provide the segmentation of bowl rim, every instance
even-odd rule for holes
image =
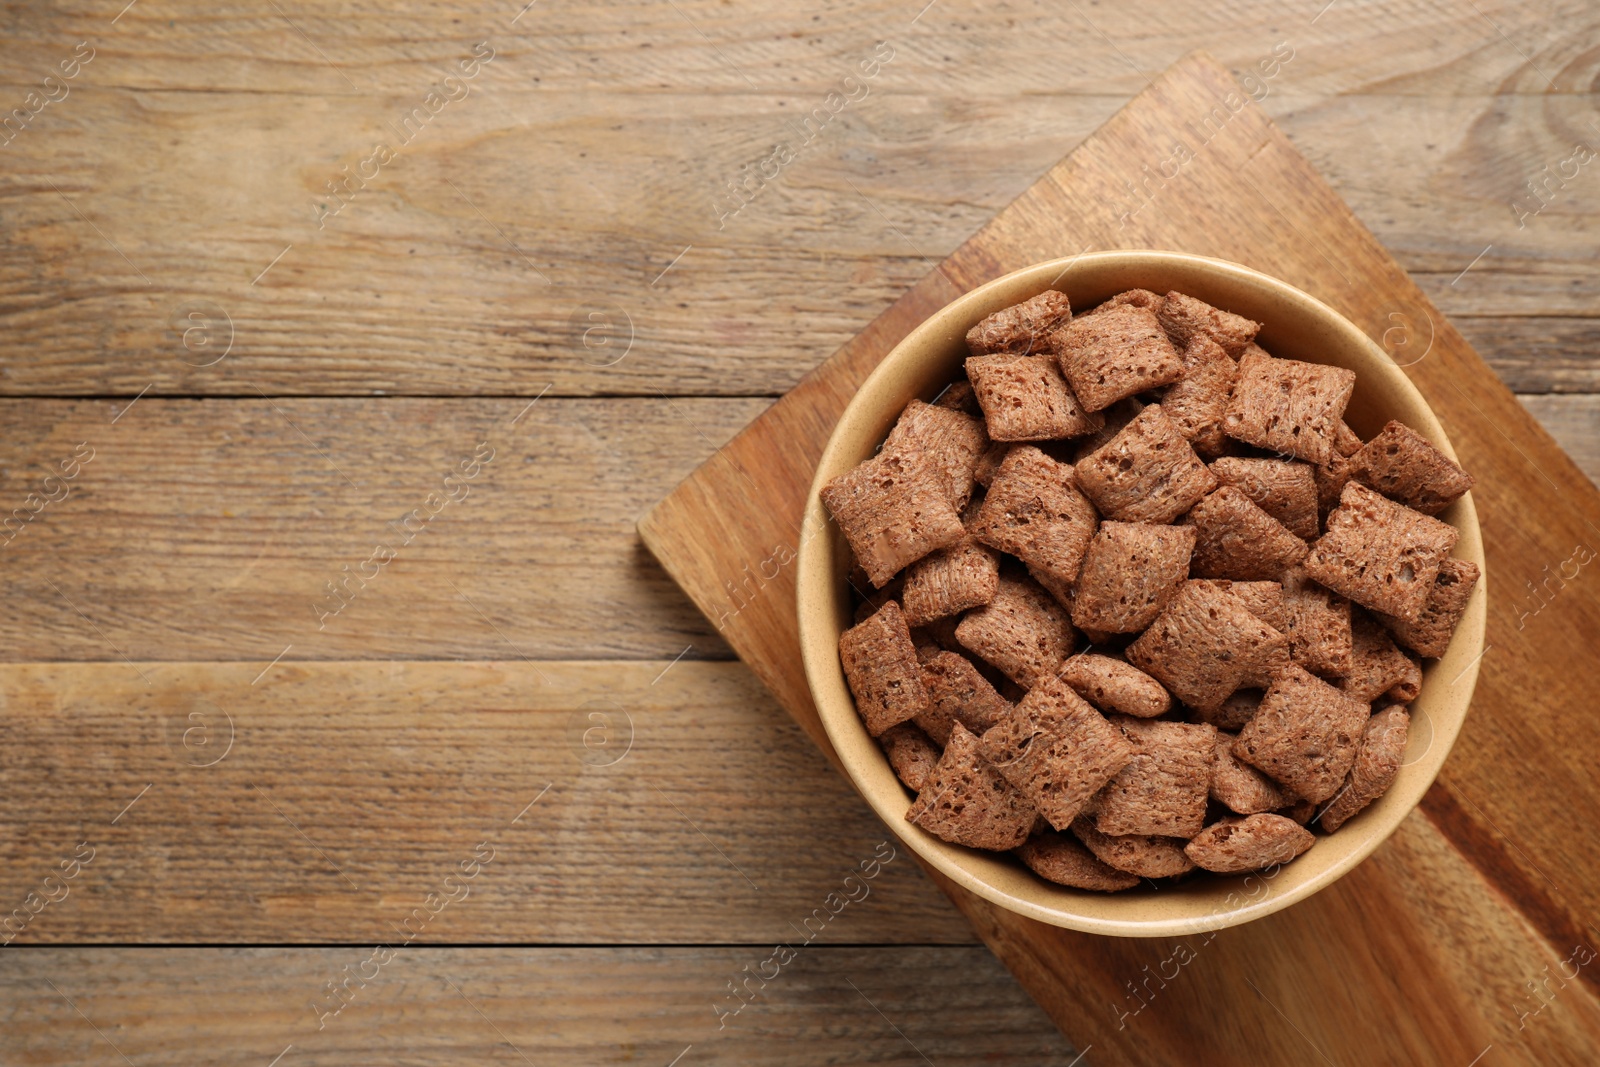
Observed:
[[[964,888],[1001,907],[1049,924],[1096,934],[1137,937],[1178,936],[1232,927],[1280,911],[1332,884],[1360,864],[1396,831],[1434,781],[1450,752],[1468,712],[1483,653],[1486,624],[1487,578],[1479,525],[1471,492],[1451,506],[1452,522],[1461,535],[1454,554],[1479,564],[1480,579],[1446,656],[1454,659],[1461,641],[1471,650],[1472,660],[1448,685],[1447,710],[1459,709],[1442,722],[1429,718],[1429,746],[1417,760],[1408,759],[1388,796],[1404,796],[1399,806],[1387,804],[1383,820],[1327,867],[1287,888],[1244,906],[1146,919],[1089,915],[1008,892],[972,870],[972,866],[1006,858],[950,844],[905,821],[906,799],[895,812],[863,778],[864,742],[884,770],[888,762],[861,722],[846,686],[842,705],[836,698],[844,682],[836,645],[841,626],[818,609],[818,594],[832,581],[840,536],[820,500],[820,491],[839,466],[845,429],[862,406],[891,399],[879,397],[909,354],[957,326],[960,335],[988,313],[1051,288],[1066,290],[1074,278],[1105,269],[1199,271],[1223,276],[1293,305],[1371,359],[1363,374],[1376,373],[1426,417],[1414,428],[1455,459],[1455,451],[1429,404],[1390,356],[1337,310],[1285,281],[1235,262],[1182,252],[1137,249],[1090,252],[1029,265],[972,288],[929,315],[894,346],[860,385],[830,432],[808,491],[797,554],[796,605],[802,659],[808,688],[829,739],[848,778],[888,828],[922,860]],[[1049,897],[1095,902],[1109,897],[1034,880]],[[1152,899],[1171,899],[1185,887],[1180,884]],[[990,306],[1002,291],[1007,302]],[[1403,774],[1421,762],[1420,774]],[[1360,814],[1376,813],[1377,804]]]

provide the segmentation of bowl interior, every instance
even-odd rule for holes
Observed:
[[[1295,861],[1267,873],[1233,877],[1209,875],[1172,885],[1102,895],[1046,883],[1010,857],[953,846],[904,821],[912,798],[860,722],[837,655],[837,639],[850,622],[852,604],[846,578],[850,557],[845,541],[819,501],[822,485],[872,455],[905,405],[913,398],[930,399],[958,374],[966,355],[965,332],[987,315],[1052,287],[1067,294],[1074,309],[1087,308],[1125,289],[1177,290],[1264,324],[1257,341],[1272,355],[1350,368],[1358,379],[1345,419],[1364,439],[1375,435],[1390,417],[1406,423],[1454,457],[1441,425],[1406,376],[1366,335],[1327,306],[1287,284],[1239,265],[1175,252],[1104,252],[1034,265],[972,290],[932,316],[893,349],[849,403],[822,456],[807,504],[798,564],[798,609],[803,662],[822,721],[851,779],[882,819],[916,852],[952,879],[996,904],[1049,923],[1090,932],[1130,936],[1169,936],[1235,925],[1281,909],[1331,883],[1371,853],[1414,807],[1441,768],[1468,709],[1483,643],[1487,579],[1480,580],[1446,657],[1425,663],[1422,693],[1411,706],[1412,723],[1405,764],[1389,792]],[[1470,493],[1439,516],[1460,530],[1456,556],[1484,565],[1478,521]]]

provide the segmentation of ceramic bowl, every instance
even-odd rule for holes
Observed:
[[[1288,284],[1238,264],[1181,253],[1113,250],[1039,264],[1003,276],[960,297],[924,321],[888,354],[850,402],[824,450],[807,503],[798,564],[799,632],[808,684],[826,730],[852,782],[889,827],[919,856],[959,885],[1002,907],[1050,924],[1100,934],[1147,937],[1180,935],[1238,925],[1280,910],[1332,884],[1375,850],[1413,809],[1441,769],[1467,713],[1485,637],[1487,576],[1480,582],[1445,657],[1425,663],[1422,694],[1411,706],[1411,731],[1404,765],[1389,792],[1298,859],[1267,874],[1220,876],[1200,872],[1181,882],[1105,895],[1046,883],[1008,854],[983,852],[946,843],[904,820],[912,800],[858,717],[837,653],[838,638],[852,619],[848,547],[818,498],[821,486],[872,455],[911,398],[930,399],[957,376],[967,355],[965,333],[982,318],[1052,287],[1066,293],[1074,308],[1088,308],[1125,289],[1177,290],[1264,324],[1257,341],[1275,356],[1347,367],[1358,375],[1345,420],[1366,440],[1392,418],[1400,420],[1455,457],[1438,419],[1400,368],[1361,330],[1325,304]],[[1439,516],[1461,532],[1455,555],[1484,566],[1481,534],[1470,493]]]

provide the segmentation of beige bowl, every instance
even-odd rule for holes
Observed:
[[[950,845],[905,821],[911,799],[857,715],[837,654],[837,639],[850,622],[852,603],[846,581],[849,549],[818,498],[822,485],[872,455],[907,402],[930,398],[956,376],[967,353],[963,338],[970,327],[991,313],[1055,287],[1068,295],[1074,308],[1086,308],[1127,289],[1177,290],[1263,323],[1258,341],[1274,355],[1347,367],[1359,376],[1345,420],[1365,439],[1374,435],[1390,417],[1408,424],[1453,457],[1454,452],[1438,421],[1402,370],[1358,328],[1322,302],[1282,282],[1237,264],[1180,253],[1130,251],[1094,253],[1040,264],[1006,275],[959,298],[925,321],[890,352],[848,405],[823,453],[807,503],[798,564],[799,631],[805,671],[824,726],[854,784],[888,826],[921,857],[962,886],[996,904],[1047,923],[1094,933],[1139,937],[1173,936],[1233,926],[1275,912],[1329,885],[1374,851],[1412,810],[1439,772],[1466,716],[1484,642],[1487,581],[1480,581],[1446,657],[1426,664],[1421,695],[1411,707],[1412,724],[1405,764],[1390,791],[1331,835],[1321,835],[1310,852],[1270,874],[1227,877],[1203,874],[1178,884],[1105,895],[1045,883],[1010,856]],[[1485,566],[1479,526],[1470,493],[1439,516],[1461,531],[1455,555]]]

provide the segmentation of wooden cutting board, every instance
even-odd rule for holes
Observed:
[[[1235,260],[1292,282],[1338,308],[1393,354],[1440,416],[1465,466],[1474,473],[1491,579],[1489,639],[1472,713],[1439,782],[1391,841],[1343,881],[1308,901],[1242,928],[1174,940],[1109,939],[1060,930],[1012,915],[933,876],[1035,998],[1094,1064],[1525,1063],[1592,1063],[1600,1047],[1600,935],[1593,920],[1600,897],[1600,793],[1590,781],[1600,735],[1595,696],[1600,495],[1224,68],[1199,54],[1175,65],[697,471],[639,522],[645,543],[818,745],[833,757],[808,693],[797,649],[793,565],[802,507],[818,455],[847,400],[882,356],[927,315],[967,289],[1032,262],[1103,248],[1169,248]]]

